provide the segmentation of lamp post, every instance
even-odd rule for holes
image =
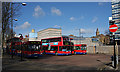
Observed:
[[[21,5],[26,6],[26,3],[12,3],[11,6],[11,39],[13,36],[13,8],[13,4],[23,4]],[[18,19],[14,19],[16,22],[17,20]]]
[[[18,21],[17,19],[13,19],[13,4],[23,4],[21,5],[26,6],[26,3],[11,3],[11,37],[10,38],[14,37],[13,36],[13,20]],[[12,60],[13,58],[13,46],[11,47],[12,51]],[[13,41],[12,39],[12,43],[13,45]]]
[[[13,59],[13,45],[14,43],[11,35],[12,44],[11,47],[11,53],[12,51],[11,55],[12,54],[11,58]],[[18,20],[16,19],[12,19],[16,21]]]
[[[75,30],[79,30],[78,42],[77,40],[76,43],[79,42],[81,45],[81,39],[80,41],[81,36],[80,38],[81,34],[81,29],[77,29]]]
[[[20,35],[20,40],[21,40],[20,44],[21,52],[21,61],[23,61],[22,56],[22,41],[23,37],[22,34],[18,34]]]
[[[79,42],[81,45],[81,39],[80,41],[81,36],[80,38],[81,34],[81,29],[79,29]]]

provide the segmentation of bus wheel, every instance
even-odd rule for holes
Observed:
[[[57,56],[58,54],[56,51],[55,55]]]

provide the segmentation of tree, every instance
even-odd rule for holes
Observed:
[[[3,46],[3,45],[5,42],[6,37],[9,37],[11,38],[14,32],[13,32],[12,28],[13,30],[12,26],[13,28],[13,21],[15,17],[19,16],[19,14],[17,12],[19,11],[20,7],[19,5],[16,5],[11,2],[2,2],[2,48]],[[10,36],[10,35],[11,35],[11,36]]]

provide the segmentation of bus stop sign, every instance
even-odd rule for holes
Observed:
[[[115,24],[112,25],[111,24],[109,28],[110,32],[116,32],[118,30],[118,26]]]

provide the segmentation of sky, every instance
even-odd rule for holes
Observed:
[[[79,30],[80,28],[81,35],[84,37],[89,37],[94,36],[97,34],[95,33],[97,28],[99,29],[100,33],[104,34],[107,29],[108,31],[109,25],[109,17],[113,16],[112,15],[111,4],[110,2],[26,2],[27,5],[25,6],[21,6],[20,13],[20,17],[16,18],[19,20],[16,22],[14,22],[14,30],[18,36],[19,33],[23,33],[21,34],[25,35],[31,32],[32,29],[35,29],[35,32],[37,32],[44,29],[49,28],[61,28],[62,30],[62,35],[68,35],[73,34],[71,35],[79,36]]]

